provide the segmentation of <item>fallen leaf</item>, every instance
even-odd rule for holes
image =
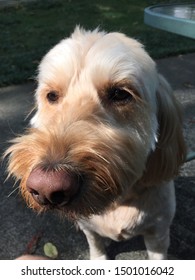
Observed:
[[[50,242],[49,242],[45,244],[43,250],[44,248],[44,254],[48,257],[53,259],[57,258],[58,254],[58,251],[55,245]]]

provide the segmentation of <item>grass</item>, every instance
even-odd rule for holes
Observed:
[[[22,83],[32,79],[36,72],[37,66],[42,56],[54,45],[60,40],[68,35],[73,31],[76,24],[79,24],[84,27],[92,29],[98,26],[102,29],[109,31],[121,31],[139,40],[146,45],[146,48],[153,58],[160,58],[195,51],[195,41],[166,32],[155,29],[144,25],[143,18],[144,8],[159,1],[115,0],[99,0],[95,1],[83,0],[40,0],[32,3],[21,3],[18,0],[18,5],[12,7],[0,8],[0,59],[1,63],[0,72],[0,86]],[[185,1],[176,1],[180,3]]]

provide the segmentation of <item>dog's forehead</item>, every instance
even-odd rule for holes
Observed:
[[[70,83],[74,80],[85,79],[85,82],[99,83],[116,82],[128,78],[132,80],[138,77],[148,75],[152,76],[154,71],[154,64],[142,47],[142,45],[135,40],[128,38],[124,35],[119,33],[110,33],[98,32],[97,30],[92,32],[84,32],[77,30],[71,37],[63,40],[47,53],[43,59],[39,67],[39,74],[38,79],[40,83],[51,84],[57,83],[59,85],[63,88],[67,88]]]

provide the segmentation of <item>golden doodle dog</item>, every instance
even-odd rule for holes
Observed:
[[[180,109],[167,82],[157,71],[154,61],[148,55],[140,43],[120,33],[109,33],[101,32],[97,29],[93,31],[86,31],[81,28],[77,27],[71,37],[63,40],[49,51],[42,60],[39,67],[38,80],[38,87],[36,91],[36,112],[31,121],[31,126],[25,134],[13,140],[12,145],[5,154],[9,155],[8,172],[20,182],[20,190],[28,206],[40,212],[51,209],[62,213],[70,219],[74,220],[85,234],[89,244],[91,259],[103,259],[107,258],[101,237],[108,237],[116,241],[125,240],[137,235],[143,235],[149,259],[166,259],[169,242],[169,230],[175,211],[175,200],[173,180],[185,158],[185,147],[182,134]]]

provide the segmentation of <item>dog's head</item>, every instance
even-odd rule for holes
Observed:
[[[51,207],[59,209],[72,217],[86,216],[104,211],[113,201],[122,200],[126,193],[131,194],[133,188],[138,182],[144,187],[152,186],[171,179],[177,174],[180,165],[185,157],[185,151],[181,129],[181,118],[178,106],[168,84],[157,72],[155,64],[146,52],[140,43],[119,33],[104,33],[97,30],[90,32],[77,28],[70,38],[63,40],[46,54],[39,66],[38,83],[36,94],[36,104],[37,110],[31,121],[31,127],[25,135],[15,139],[6,154],[10,154],[9,159],[9,174],[13,175],[20,181],[21,191],[29,206],[40,211]]]

